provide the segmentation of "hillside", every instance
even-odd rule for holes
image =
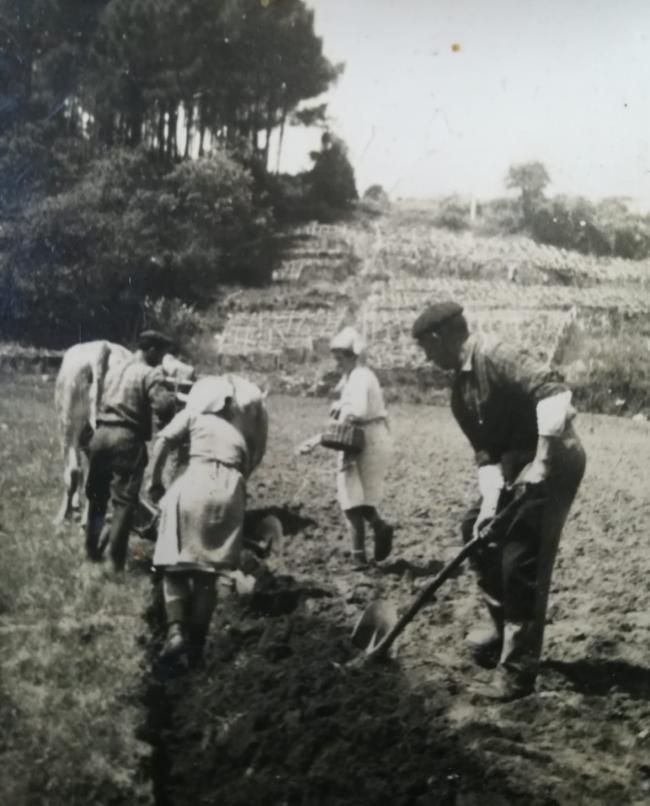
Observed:
[[[413,319],[429,301],[452,298],[462,303],[473,328],[517,342],[544,361],[563,369],[584,405],[603,411],[645,409],[645,371],[640,371],[650,344],[650,261],[605,260],[540,245],[522,237],[486,237],[437,229],[395,213],[371,222],[341,225],[311,225],[293,232],[293,243],[268,289],[235,293],[228,300],[224,330],[216,338],[221,367],[275,375],[275,383],[287,390],[319,389],[319,380],[326,370],[329,339],[341,324],[355,324],[366,336],[369,345],[368,358],[386,386],[411,388],[443,385],[441,374],[425,366],[409,334]]]

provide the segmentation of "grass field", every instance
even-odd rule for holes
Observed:
[[[293,804],[297,806],[485,804],[641,804],[650,802],[650,607],[646,472],[650,433],[647,424],[583,414],[577,424],[588,452],[588,471],[562,541],[551,597],[545,657],[538,696],[505,706],[486,704],[475,688],[484,680],[466,656],[462,640],[478,614],[475,586],[468,571],[453,579],[406,631],[394,663],[348,671],[341,664],[353,655],[348,633],[367,601],[382,596],[402,608],[426,578],[459,549],[458,520],[475,487],[469,448],[444,407],[392,405],[395,457],[389,476],[385,510],[398,525],[394,557],[365,575],[351,571],[343,527],[334,496],[332,456],[294,457],[292,446],[318,429],[328,404],[323,400],[271,397],[271,444],[262,467],[250,482],[251,508],[277,507],[287,531],[282,545],[258,572],[258,590],[248,598],[222,592],[203,669],[174,680],[152,680],[149,657],[153,641],[148,620],[152,598],[146,563],[133,556],[123,583],[84,563],[78,526],[56,533],[50,523],[58,505],[60,464],[52,414],[53,382],[35,377],[4,376],[0,416],[2,442],[0,534],[3,550],[0,583],[2,649],[0,703],[0,803],[15,806],[97,804]],[[135,554],[151,552],[150,546],[134,539]]]
[[[0,750],[1,754],[0,803],[15,806],[26,804],[150,803],[147,761],[151,748],[136,737],[144,718],[141,702],[143,673],[144,612],[150,586],[147,576],[132,574],[121,583],[103,577],[101,569],[84,564],[79,526],[69,526],[59,532],[51,525],[61,490],[61,463],[53,407],[53,381],[36,377],[2,376],[3,395],[0,404],[0,538],[3,552],[0,570],[0,634],[2,641],[0,704]]]

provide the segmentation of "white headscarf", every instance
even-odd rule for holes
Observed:
[[[342,329],[331,341],[330,346],[330,350],[342,350],[352,352],[355,356],[359,357],[365,350],[366,345],[364,340],[360,333],[353,327],[347,326]]]
[[[234,398],[234,389],[232,384],[227,378],[218,376],[207,376],[196,382],[185,400],[188,409],[195,414],[208,413],[217,414],[223,410],[229,398]]]

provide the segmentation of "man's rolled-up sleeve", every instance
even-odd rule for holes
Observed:
[[[567,390],[541,400],[537,405],[536,411],[538,430],[539,436],[548,437],[556,437],[561,436],[567,425],[576,414],[571,402],[572,396],[571,392]]]
[[[515,351],[507,345],[500,344],[492,357],[494,370],[501,376],[502,380],[533,400],[535,404],[539,436],[560,436],[574,413],[571,403],[572,393],[558,373],[535,359],[528,353]]]

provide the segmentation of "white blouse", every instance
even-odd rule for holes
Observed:
[[[349,417],[363,421],[371,421],[386,417],[387,415],[382,392],[377,377],[367,366],[357,366],[348,375],[343,377],[337,388],[340,393],[340,418],[342,422]]]

